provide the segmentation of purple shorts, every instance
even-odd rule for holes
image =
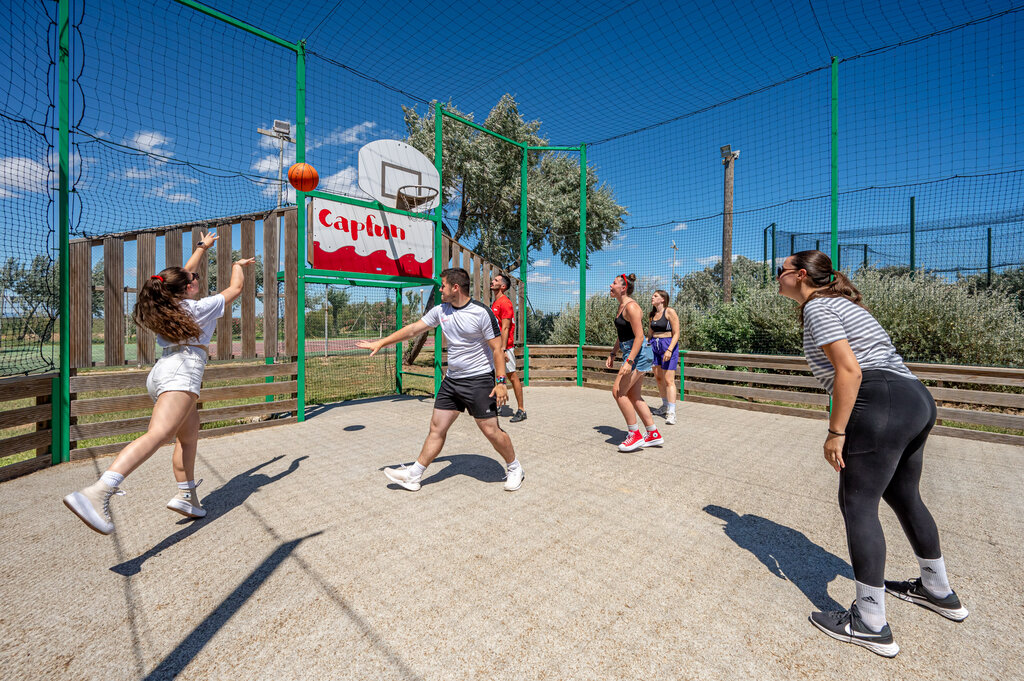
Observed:
[[[678,345],[672,350],[672,354],[667,362],[663,361],[664,354],[671,344],[672,338],[651,338],[650,343],[654,357],[654,366],[662,368],[664,370],[677,370],[679,362],[679,354]]]

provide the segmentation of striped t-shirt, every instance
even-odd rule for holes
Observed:
[[[844,297],[818,297],[805,304],[804,311],[803,347],[806,359],[813,374],[828,393],[832,394],[835,369],[820,346],[843,339],[847,340],[862,371],[870,369],[882,369],[915,379],[896,351],[888,334],[868,311]]]

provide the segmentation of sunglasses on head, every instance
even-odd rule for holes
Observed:
[[[199,281],[200,277],[200,275],[196,272],[191,272],[191,277],[190,282],[193,281]]]

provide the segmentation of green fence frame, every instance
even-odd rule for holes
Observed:
[[[528,202],[528,151],[563,151],[580,153],[580,287],[579,342],[577,348],[577,385],[582,387],[582,347],[585,343],[586,313],[586,274],[587,262],[586,239],[586,194],[587,178],[586,145],[572,146],[533,146],[513,140],[443,108],[439,103],[435,103],[435,163],[440,176],[443,151],[441,141],[442,117],[447,117],[483,133],[494,137],[521,149],[520,234],[520,271],[519,278],[524,288],[523,300],[528,302],[528,274],[527,270],[528,228],[526,207]],[[522,382],[524,386],[529,386],[529,344],[527,340],[527,310],[522,310],[523,354]],[[436,211],[441,212],[441,204]]]

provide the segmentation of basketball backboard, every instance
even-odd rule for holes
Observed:
[[[439,190],[440,179],[432,161],[409,144],[396,140],[381,139],[370,142],[361,148],[358,155],[358,182],[359,188],[386,206],[393,208],[397,208],[398,190],[402,187],[407,194],[412,186],[430,187],[434,190]],[[430,210],[438,205],[439,198],[435,196],[430,200],[417,205],[418,210]]]

